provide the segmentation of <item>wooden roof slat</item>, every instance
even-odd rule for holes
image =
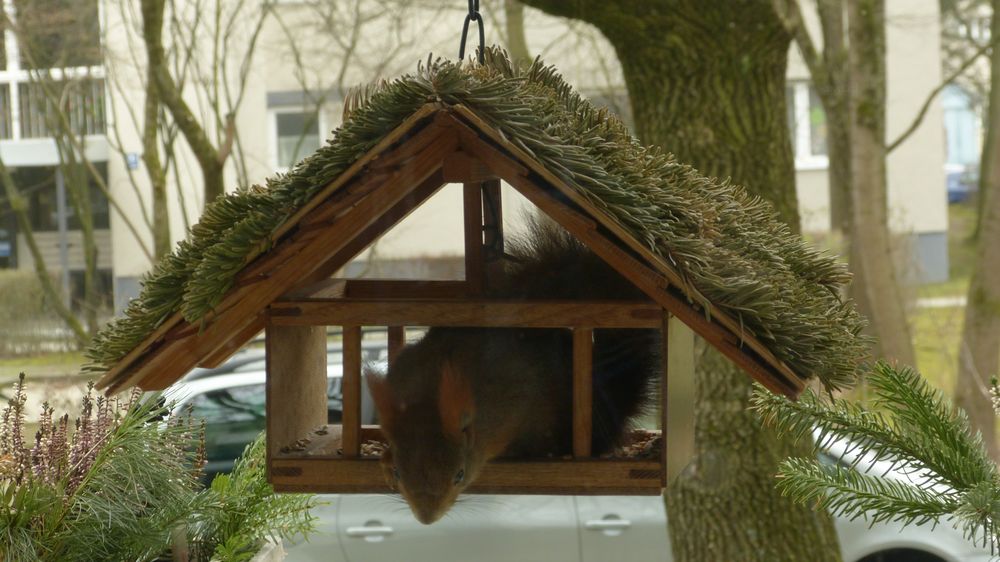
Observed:
[[[338,271],[382,234],[400,222],[441,188],[445,184],[439,171],[430,176],[408,194],[394,206],[384,213],[373,223],[355,236],[355,238],[308,276],[303,277],[292,289],[311,284],[329,277]]]
[[[220,366],[230,357],[247,343],[264,330],[265,326],[265,315],[263,311],[257,315],[253,322],[247,325],[245,329],[228,340],[221,346],[198,362],[197,366],[203,368],[213,369]]]
[[[141,383],[147,374],[151,376],[144,389],[171,383],[196,364],[200,358],[214,353],[230,337],[244,331],[256,315],[291,286],[311,273],[362,233],[408,194],[438,172],[444,157],[458,148],[454,135],[440,135],[436,142],[424,147],[416,159],[399,169],[386,180],[384,187],[371,193],[331,226],[317,242],[304,247],[280,269],[265,281],[231,291],[220,304],[221,313],[212,315],[203,322],[204,329],[182,345],[175,343],[161,352],[175,357],[162,365],[160,371],[154,373],[145,367],[131,371],[125,379],[116,379],[106,386],[116,389]],[[270,251],[277,253],[281,251],[280,245]],[[294,236],[286,243],[294,244]]]
[[[398,203],[367,228],[356,235],[352,241],[310,275],[303,278],[296,286],[312,284],[316,280],[324,280],[341,268],[374,241],[381,234],[399,222],[419,206],[444,185],[440,172],[431,175]],[[238,277],[234,286],[240,287],[267,279],[275,269],[283,266],[294,254],[292,250],[283,250],[272,254],[267,254],[249,265]],[[264,329],[264,320],[262,314],[254,324],[232,338],[238,341],[228,341],[224,346],[212,353],[202,366],[217,365],[224,361],[255,335]],[[314,228],[308,231],[309,235],[298,236],[291,244],[297,251],[298,247],[310,242],[317,232],[322,232]],[[311,224],[319,224],[311,215],[307,215],[304,220]],[[328,214],[324,212],[326,222],[330,220]],[[269,259],[272,255],[277,259]]]
[[[467,153],[460,151],[449,156],[443,164],[443,172],[446,181],[456,183],[477,182],[498,179],[495,171],[486,166],[482,161]]]
[[[518,165],[525,166],[542,178],[562,195],[589,213],[602,227],[606,228],[638,255],[654,265],[670,284],[685,291],[689,288],[680,275],[672,266],[641,244],[613,219],[602,212],[529,155],[508,141],[497,131],[463,106],[457,105],[448,109],[456,120],[462,133],[462,149],[477,154],[490,166],[503,165],[509,170]],[[722,310],[709,305],[707,312],[712,319],[722,325],[739,339],[740,346],[746,345],[775,369],[782,374],[782,378],[801,382],[800,378],[765,346],[751,334],[745,332],[739,323]],[[511,157],[488,145],[475,131],[479,131],[508,152]],[[524,186],[532,183],[517,176],[502,174],[513,185],[515,181]],[[565,216],[558,222],[566,220],[587,221],[574,212],[575,217]],[[476,148],[477,142],[484,146]],[[463,123],[462,119],[467,119],[469,123]],[[565,206],[553,200],[558,205]]]
[[[368,163],[396,143],[406,134],[425,123],[443,107],[440,103],[429,103],[421,107],[385,136],[367,153],[363,155],[282,225],[274,234],[274,239],[278,239],[296,224],[301,217],[309,213],[312,209],[321,204],[323,200],[361,172]],[[166,319],[138,345],[116,362],[98,381],[96,385],[98,389],[111,389],[113,384],[119,379],[123,371],[130,368],[146,351],[179,323],[184,321],[183,315],[178,311]],[[115,388],[122,388],[119,383]]]
[[[698,310],[683,298],[669,291],[670,284],[663,275],[652,270],[625,252],[616,244],[599,233],[596,222],[572,210],[563,203],[553,198],[528,178],[521,176],[506,177],[510,184],[544,212],[565,228],[624,276],[721,350],[727,356],[757,380],[773,391],[790,396],[798,396],[805,384],[783,363],[778,360],[746,353],[744,344],[756,353],[756,349],[749,345],[749,334],[739,335],[720,322],[724,318],[717,310],[709,316],[702,310]],[[498,152],[492,158],[499,159],[510,158]],[[488,164],[494,159],[487,159]]]
[[[716,316],[708,317],[703,310],[697,310],[681,296],[672,292],[671,287],[659,274],[634,258],[594,229],[582,229],[577,226],[586,222],[582,217],[566,218],[576,213],[547,195],[531,182],[521,179],[513,179],[522,186],[514,185],[522,194],[566,228],[583,243],[648,295],[686,324],[759,382],[772,391],[796,398],[804,387],[804,383],[793,374],[789,376],[764,359],[749,353],[738,336],[718,323]]]
[[[388,151],[406,135],[411,134],[420,127],[435,127],[440,126],[439,112],[444,106],[438,103],[428,103],[421,107],[413,114],[392,130],[379,142],[350,166],[293,215],[276,232],[276,237],[280,237],[297,224],[305,216],[324,203],[329,196],[336,192],[344,185],[362,173],[368,165]]]

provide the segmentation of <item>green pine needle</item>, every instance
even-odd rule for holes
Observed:
[[[835,514],[877,522],[890,521],[912,524],[947,522],[961,528],[967,538],[994,547],[1000,543],[996,522],[1000,519],[1000,475],[987,453],[980,435],[972,432],[966,415],[935,390],[914,370],[879,362],[866,377],[875,395],[871,410],[845,399],[823,399],[808,391],[795,403],[758,388],[753,397],[753,406],[768,425],[796,437],[819,435],[814,443],[817,451],[834,440],[845,440],[853,445],[844,453],[854,458],[851,465],[827,466],[814,459],[791,459],[780,465],[778,485],[782,492],[798,501],[825,507]],[[890,463],[889,470],[909,477],[912,482],[900,480],[888,472],[866,469],[868,461],[876,458]]]

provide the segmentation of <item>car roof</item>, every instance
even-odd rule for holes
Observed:
[[[248,369],[248,372],[263,371],[266,354],[264,347],[248,347],[238,351],[220,366],[213,368],[195,368],[180,380],[187,382],[236,372],[241,369]],[[373,351],[388,353],[387,341],[368,341],[362,340],[362,349],[368,356]],[[330,343],[327,347],[327,355],[342,354],[342,346],[338,343]]]
[[[167,395],[168,399],[175,401],[174,410],[184,406],[195,396],[218,390],[222,390],[251,385],[263,385],[266,380],[266,374],[264,370],[257,371],[219,374],[188,380],[183,379],[172,386]],[[340,365],[328,364],[327,379],[338,378],[342,377],[342,370]]]
[[[181,380],[174,384],[167,394],[167,398],[175,402],[174,411],[188,403],[194,396],[214,391],[257,384],[264,384],[266,380],[266,371],[262,370],[215,374]],[[343,374],[343,365],[338,363],[327,363],[327,379],[340,379]],[[368,367],[384,373],[387,368],[387,361],[383,360],[367,363]]]

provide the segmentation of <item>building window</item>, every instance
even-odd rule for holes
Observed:
[[[0,0],[7,15],[13,19],[22,31],[16,34],[10,29],[0,30],[0,127],[0,139],[11,140],[52,137],[56,103],[60,113],[65,114],[73,133],[81,135],[105,135],[106,108],[103,60],[100,37],[100,8],[98,0]],[[43,80],[48,90],[48,96],[41,86]]]
[[[51,82],[45,86],[59,96],[61,107],[57,112],[41,83],[29,82],[19,83],[20,123],[21,138],[43,138],[51,136],[50,129],[61,112],[68,119],[71,132],[76,135],[97,135],[105,133],[105,96],[103,80],[84,78],[70,81]]]
[[[59,198],[57,174],[61,171],[56,167],[42,166],[44,167],[22,167],[11,170],[14,181],[20,188],[23,194],[29,201],[28,213],[32,228],[39,232],[59,230]],[[77,172],[87,180],[86,190],[90,201],[91,220],[95,229],[109,229],[109,207],[108,200],[87,171],[81,169]],[[67,230],[80,230],[80,222],[68,192],[63,195],[66,215]],[[106,182],[107,176],[107,163],[98,161],[95,166]]]
[[[9,139],[14,138],[11,101],[10,84],[0,84],[0,139]]]
[[[322,112],[317,109],[309,110],[299,108],[285,109],[271,109],[272,149],[272,163],[277,171],[286,171],[300,160],[316,151],[320,146],[323,127],[322,118]]]
[[[808,82],[796,82],[788,84],[786,91],[788,98],[788,117],[797,169],[811,169],[824,168],[828,165],[827,150],[827,121],[819,96]]]
[[[24,30],[19,39],[20,64],[22,68],[44,69],[95,66],[101,63],[99,13],[98,2],[94,0],[14,0],[13,5],[20,28]]]

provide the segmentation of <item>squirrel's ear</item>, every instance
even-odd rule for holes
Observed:
[[[378,414],[380,425],[385,428],[391,425],[394,418],[396,409],[391,389],[386,378],[375,372],[369,371],[365,373],[365,379]]]
[[[463,433],[471,429],[471,425],[475,412],[475,406],[472,389],[469,379],[458,371],[450,361],[443,363],[439,388],[439,407],[444,433],[458,441],[463,439]]]

